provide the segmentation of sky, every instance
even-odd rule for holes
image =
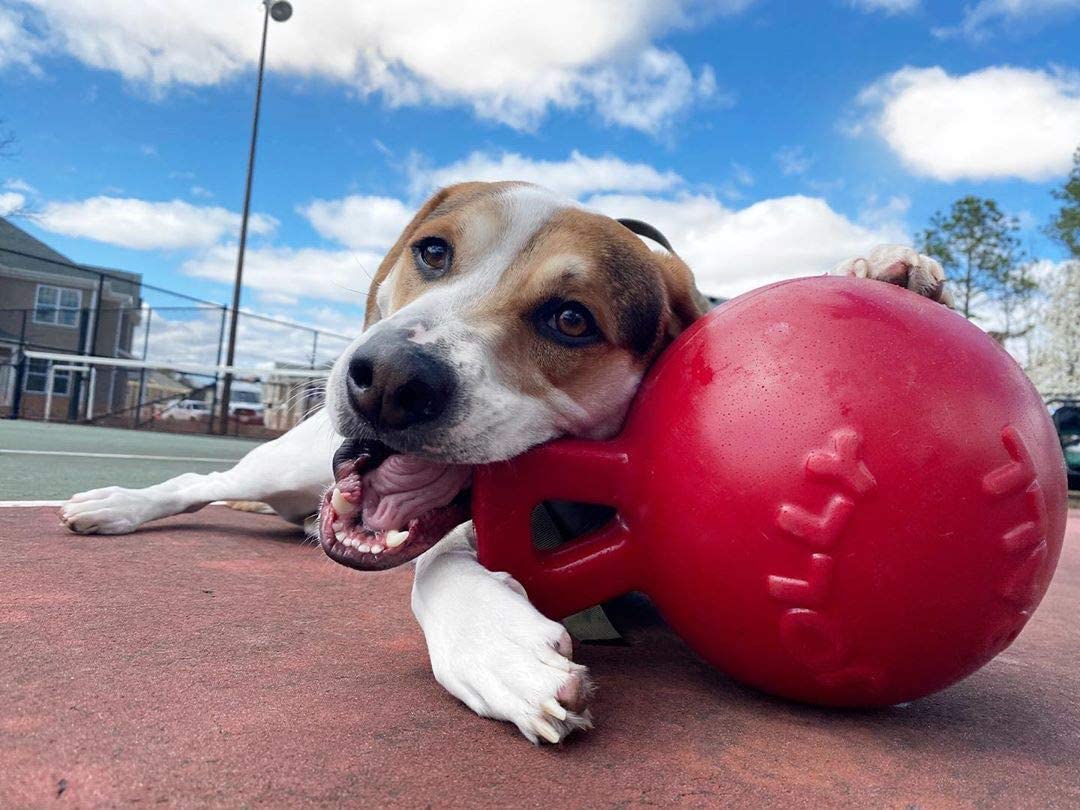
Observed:
[[[1022,224],[1024,245],[1033,258],[1058,260],[1062,254],[1041,234],[1080,138],[1080,0],[974,0],[966,4],[908,0],[617,0],[331,2],[295,0],[293,18],[270,26],[243,303],[252,310],[349,334],[358,333],[370,275],[420,202],[437,186],[465,179],[525,179],[542,184],[607,214],[648,220],[667,235],[709,294],[731,296],[780,278],[819,273],[882,242],[910,242],[932,214],[967,193],[993,198]],[[0,215],[19,207],[31,214],[18,223],[76,261],[140,272],[149,282],[217,301],[228,301],[234,271],[262,16],[260,0],[0,0],[0,120],[18,141],[0,163]]]

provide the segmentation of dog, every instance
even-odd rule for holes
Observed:
[[[227,472],[182,475],[146,489],[103,488],[75,495],[61,509],[61,520],[74,533],[127,533],[150,521],[224,500],[263,502],[287,520],[301,524],[318,510],[316,534],[325,553],[340,564],[363,570],[386,569],[416,559],[411,607],[423,631],[435,680],[479,715],[513,723],[531,742],[558,743],[575,730],[590,728],[588,670],[572,660],[572,640],[564,627],[540,614],[510,574],[486,570],[478,563],[467,501],[471,465],[508,459],[557,436],[605,439],[617,433],[642,377],[659,353],[708,309],[689,269],[655,229],[635,221],[615,221],[525,182],[463,183],[439,190],[423,205],[382,261],[369,289],[363,331],[335,363],[328,379],[325,407],[281,437],[256,448]],[[833,272],[891,282],[949,304],[944,273],[938,262],[907,247],[883,246],[839,265]],[[661,243],[652,249],[638,234]]]

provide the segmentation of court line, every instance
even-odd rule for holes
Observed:
[[[7,501],[0,501],[0,508],[21,508],[44,507],[56,507],[61,506],[66,503],[66,500],[9,500]],[[207,506],[225,506],[228,504],[224,501],[214,501]]]
[[[62,456],[135,460],[176,461],[193,462],[234,463],[238,462],[240,458],[196,457],[178,457],[158,455],[121,454],[86,452],[10,449],[0,449],[0,455],[29,455]]]

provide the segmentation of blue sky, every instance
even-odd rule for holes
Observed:
[[[968,4],[883,0],[783,3],[766,0],[474,3],[340,3],[295,0],[294,19],[271,28],[253,207],[256,212],[244,301],[252,309],[348,332],[355,331],[368,275],[413,208],[438,183],[472,177],[534,179],[606,212],[650,220],[668,234],[710,292],[730,295],[780,277],[817,272],[878,242],[909,239],[935,210],[968,193],[992,197],[1023,222],[1025,244],[1036,258],[1060,258],[1040,233],[1080,137],[1080,0],[975,0]],[[35,214],[23,226],[75,260],[142,272],[150,282],[220,301],[228,298],[243,184],[261,14],[258,0],[93,3],[82,0],[6,0],[0,4],[0,117],[18,139],[16,152],[0,164],[0,210],[20,204]]]

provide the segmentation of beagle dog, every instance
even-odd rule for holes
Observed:
[[[325,408],[281,437],[258,447],[227,472],[181,476],[145,489],[106,488],[76,495],[61,508],[62,522],[75,533],[128,533],[149,520],[198,509],[216,500],[265,502],[286,519],[302,524],[318,508],[317,535],[325,554],[344,565],[363,570],[387,569],[417,559],[411,606],[425,636],[435,679],[479,715],[511,722],[531,741],[557,743],[574,730],[590,728],[588,673],[573,658],[568,631],[533,608],[521,586],[506,573],[485,570],[478,562],[468,508],[471,465],[504,460],[560,435],[603,439],[616,434],[645,371],[660,352],[707,309],[686,264],[669,250],[650,249],[637,233],[666,245],[658,231],[639,222],[611,220],[529,183],[463,183],[439,191],[423,205],[382,262],[368,292],[364,331],[337,360],[329,377]],[[886,245],[840,265],[834,272],[889,281],[948,303],[940,264],[907,248]]]

